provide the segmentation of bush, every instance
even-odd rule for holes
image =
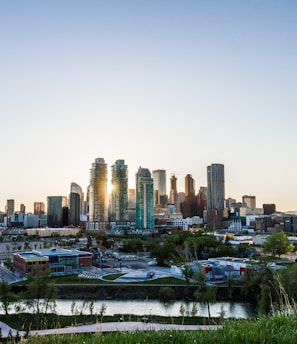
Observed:
[[[175,294],[173,288],[169,287],[161,287],[159,291],[159,297],[162,302],[171,301],[175,299]]]

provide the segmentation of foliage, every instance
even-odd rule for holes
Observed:
[[[278,255],[280,258],[280,255],[289,253],[293,251],[294,247],[289,241],[287,235],[282,231],[280,232],[269,235],[266,239],[264,243],[263,252],[266,253],[270,253],[273,255]]]
[[[181,270],[184,277],[186,281],[187,285],[189,285],[190,281],[190,279],[194,276],[194,272],[192,268],[189,264],[186,263],[181,265]]]
[[[140,238],[131,238],[133,239],[128,239],[124,240],[123,245],[121,248],[121,251],[128,253],[133,253],[138,251],[142,251],[143,249],[143,247],[142,242]]]
[[[43,319],[44,321],[46,316],[49,311],[54,311],[56,303],[56,289],[54,285],[50,281],[49,277],[50,273],[49,269],[43,270],[42,266],[38,265],[34,265],[32,271],[28,274],[28,278],[27,289],[25,293],[24,297],[27,301],[26,302],[27,306],[36,314],[36,321],[39,322],[41,313],[43,314]]]
[[[296,264],[292,264],[285,269],[281,270],[279,273],[280,282],[281,282],[289,298],[292,299],[297,300],[297,264],[295,263]]]
[[[159,292],[159,297],[162,302],[166,302],[171,301],[175,299],[175,295],[174,290],[172,287],[168,287],[164,286],[166,287],[160,287]]]
[[[202,302],[202,303],[207,305],[208,311],[209,321],[211,317],[210,310],[210,304],[215,303],[216,301],[217,287],[215,286],[208,285],[207,282],[205,272],[201,268],[196,274],[195,278],[198,284],[198,287],[194,295],[197,301]]]
[[[8,316],[11,305],[17,301],[18,299],[17,295],[11,291],[11,285],[6,282],[2,279],[0,287],[0,301],[1,307],[6,315]]]

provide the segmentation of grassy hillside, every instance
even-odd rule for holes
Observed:
[[[118,343],[125,344],[138,344],[152,343],[156,344],[160,343],[164,344],[171,343],[177,344],[198,343],[208,344],[219,343],[227,344],[240,343],[250,343],[248,344],[259,343],[263,344],[280,343],[290,344],[296,343],[297,325],[297,314],[288,316],[282,315],[278,315],[251,320],[227,321],[222,329],[216,330],[194,331],[161,331],[157,332],[149,331],[144,332],[138,331],[130,333],[119,332],[102,334],[100,333],[95,334],[42,336],[29,338],[22,342],[29,344],[57,344],[70,343],[77,344],[81,343],[88,344],[95,344],[99,343],[112,344]]]

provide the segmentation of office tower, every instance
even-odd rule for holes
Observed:
[[[208,192],[207,191],[207,187],[200,187],[197,197],[197,201],[198,209],[197,213],[199,217],[203,218],[204,216],[204,212],[207,208],[207,196]]]
[[[131,222],[135,223],[136,221],[136,190],[134,189],[128,189],[128,220]]]
[[[127,166],[123,160],[116,160],[115,164],[111,166],[111,182],[112,186],[111,201],[111,220],[118,222],[124,222],[128,221],[128,171]]]
[[[15,204],[13,199],[9,199],[8,201],[7,199],[6,211],[7,217],[9,217],[13,215],[15,210]]]
[[[24,215],[25,214],[25,210],[26,208],[24,204],[20,204],[20,213],[21,211]]]
[[[150,173],[149,169],[139,167],[138,171],[136,175],[136,228],[141,229],[154,229],[154,191],[153,180]]]
[[[82,214],[83,206],[83,193],[81,187],[77,184],[73,182],[72,182],[70,187],[69,204],[69,224],[74,226],[78,226],[80,223],[80,215]]]
[[[170,191],[170,203],[174,204],[177,210],[178,199],[177,186],[177,177],[173,174],[170,179],[170,186],[171,184]]]
[[[33,211],[34,215],[41,215],[45,214],[45,204],[42,202],[34,202],[34,207],[33,205],[34,210]]]
[[[187,174],[185,178],[185,198],[183,202],[181,202],[181,211],[183,215],[183,218],[186,218],[196,216],[198,212],[198,208],[197,199],[195,195],[195,184],[194,180],[190,174]]]
[[[192,199],[195,195],[195,184],[194,180],[190,174],[187,174],[185,178],[185,194],[186,200],[188,200]]]
[[[104,158],[96,158],[94,163],[92,163],[92,167],[90,171],[89,201],[89,222],[105,222],[108,220],[107,209],[107,165],[105,162]]]
[[[207,166],[207,175],[208,193],[207,206],[207,210],[217,210],[222,211],[224,210],[225,192],[224,164],[212,164],[211,166]]]
[[[155,206],[159,206],[159,207],[163,208],[166,206],[168,198],[167,196],[166,185],[166,170],[160,169],[153,171],[154,191],[155,202]]]
[[[67,197],[61,196],[48,196],[47,199],[47,225],[50,227],[58,228],[68,224],[69,223],[65,223],[65,208],[67,208]]]
[[[246,195],[242,196],[242,203],[246,205],[246,207],[251,208],[256,208],[256,198],[255,196],[251,196]]]

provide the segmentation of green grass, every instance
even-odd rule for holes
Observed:
[[[180,344],[197,343],[210,344],[216,343],[219,344],[272,344],[296,344],[297,318],[295,314],[290,316],[284,316],[262,317],[256,320],[227,321],[222,329],[215,330],[179,331],[167,330],[169,331],[136,331],[127,333],[123,332],[117,332],[107,333],[59,335],[33,337],[28,339],[23,343],[32,344],[65,344],[73,343],[98,344],[102,343],[107,344],[112,344],[116,343],[125,344]]]

